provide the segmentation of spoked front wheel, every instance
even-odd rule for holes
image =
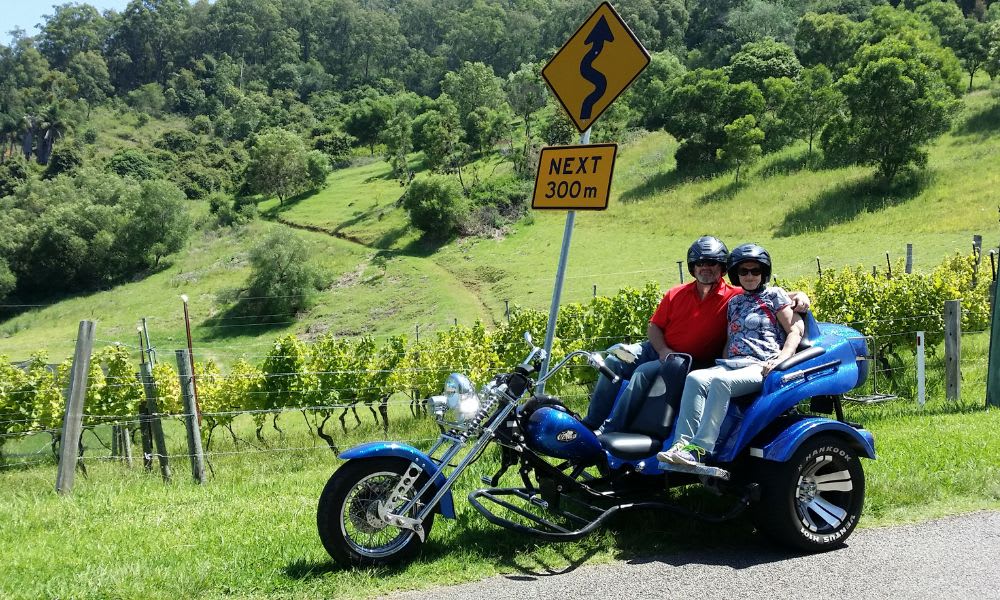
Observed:
[[[853,531],[861,514],[865,491],[864,473],[858,455],[841,437],[819,435],[805,441],[787,463],[761,463],[758,480],[761,485],[761,498],[754,506],[754,519],[762,532],[782,543],[804,550],[815,552],[829,550],[843,543]]]
[[[326,550],[337,562],[345,566],[376,566],[400,563],[412,558],[422,543],[416,532],[390,525],[379,518],[378,503],[387,501],[411,462],[401,458],[375,458],[348,461],[332,475],[325,487],[319,501],[317,520],[319,535]],[[432,512],[423,522],[425,536],[430,533],[434,516]],[[428,478],[422,473],[413,489],[418,490]]]

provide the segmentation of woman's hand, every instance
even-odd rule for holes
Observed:
[[[779,364],[778,358],[773,358],[775,359],[770,359],[762,363],[762,376],[765,377]]]

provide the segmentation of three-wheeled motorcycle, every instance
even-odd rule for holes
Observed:
[[[412,557],[429,535],[436,514],[455,519],[452,486],[492,442],[500,447],[500,469],[467,499],[491,524],[556,542],[582,538],[616,514],[632,509],[659,509],[691,514],[672,499],[678,486],[703,485],[733,498],[733,507],[715,515],[696,515],[722,521],[749,509],[759,531],[775,540],[805,551],[824,551],[842,544],[854,530],[862,510],[866,483],[860,458],[876,458],[872,433],[843,419],[843,395],[863,383],[868,375],[867,342],[859,332],[839,324],[817,323],[810,313],[806,318],[806,335],[798,351],[766,376],[761,393],[732,400],[715,451],[702,467],[659,463],[655,455],[670,446],[681,391],[691,358],[676,354],[666,360],[646,399],[625,411],[623,422],[615,431],[592,431],[556,397],[534,394],[536,387],[579,355],[609,379],[619,379],[597,352],[573,351],[544,376],[537,373],[544,352],[524,336],[531,349],[523,364],[485,384],[478,392],[463,374],[449,375],[442,395],[431,397],[432,409],[443,432],[427,453],[409,445],[388,441],[363,444],[340,454],[347,461],[332,474],[319,499],[317,523],[321,541],[331,556],[342,565],[369,566],[399,563]],[[517,467],[514,486],[499,486],[510,467]],[[615,350],[620,358],[628,355],[621,344]]]

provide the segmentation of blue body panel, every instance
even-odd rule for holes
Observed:
[[[839,325],[822,323],[818,325],[820,336],[811,340],[814,346],[825,348],[825,352],[786,371],[774,371],[765,378],[761,393],[748,404],[731,403],[727,416],[722,426],[715,454],[718,462],[732,462],[760,432],[778,417],[800,402],[814,396],[843,394],[853,389],[866,378],[867,361],[859,362],[857,357],[865,355],[865,342],[863,337],[855,330]],[[829,366],[810,374],[783,383],[781,379],[791,374],[823,365]]]
[[[382,442],[370,442],[356,446],[340,454],[339,457],[346,460],[356,459],[360,460],[381,457],[396,457],[403,458],[416,463],[430,476],[438,470],[439,465],[424,453],[411,446],[394,442]],[[447,518],[455,519],[453,497],[449,489],[442,497],[439,504],[441,515]],[[445,477],[439,473],[434,481],[438,489],[445,484]]]
[[[798,420],[785,429],[762,448],[764,459],[779,462],[784,462],[790,459],[802,442],[811,437],[822,432],[833,432],[841,435],[849,439],[851,446],[866,458],[875,459],[874,439],[872,433],[863,429],[856,429],[844,423],[831,419],[815,417]]]
[[[566,412],[550,407],[543,407],[532,413],[529,418],[525,433],[528,446],[546,455],[581,462],[596,461],[604,452],[601,444],[596,435],[581,422]]]

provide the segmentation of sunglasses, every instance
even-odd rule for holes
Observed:
[[[748,276],[746,275],[758,276],[762,274],[762,269],[758,267],[754,268],[742,268],[738,269],[738,274],[741,276]]]
[[[693,263],[695,267],[713,267],[721,264],[715,261],[705,260],[700,260]]]

